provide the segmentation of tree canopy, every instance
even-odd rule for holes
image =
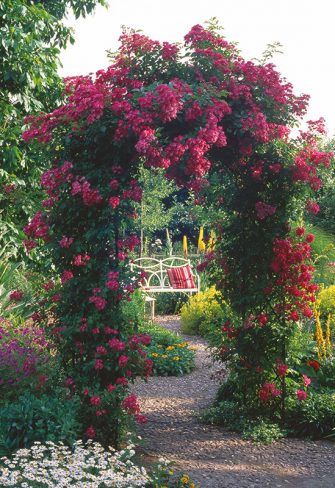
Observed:
[[[16,248],[15,239],[23,222],[35,207],[39,198],[36,182],[47,159],[44,149],[36,147],[29,149],[24,144],[21,135],[25,116],[51,110],[60,102],[63,83],[57,73],[60,49],[65,48],[69,42],[74,42],[72,29],[64,25],[63,19],[67,11],[72,9],[76,16],[85,15],[91,12],[97,4],[105,4],[104,0],[72,0],[36,2],[25,0],[0,0],[0,63],[2,75],[0,85],[0,211],[1,218],[0,233],[0,244],[9,243],[14,253]]]

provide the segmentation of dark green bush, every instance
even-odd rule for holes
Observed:
[[[143,325],[145,320],[145,304],[143,295],[140,290],[136,290],[132,295],[132,300],[123,302],[122,307],[124,315],[129,322],[135,324],[139,326]]]
[[[223,426],[229,430],[237,432],[242,434],[243,439],[252,441],[258,443],[268,444],[287,435],[287,431],[275,423],[261,418],[262,417],[251,418],[246,409],[241,408],[240,404],[236,402],[227,400],[224,400],[219,402],[211,408],[204,411],[201,417],[201,421],[208,424]]]
[[[307,436],[316,439],[324,437],[333,433],[335,428],[335,398],[334,391],[330,390],[329,392],[310,392],[306,400],[297,403],[293,398],[288,403],[288,410],[286,420],[287,427],[290,429],[290,433],[295,436]]]
[[[247,424],[247,420],[245,417],[245,413],[238,403],[233,401],[228,400],[224,400],[218,402],[212,407],[203,411],[201,415],[200,420],[204,423],[214,425],[218,425],[223,426],[230,430],[238,432],[242,432]]]
[[[187,303],[188,299],[188,295],[184,293],[157,293],[155,297],[156,299],[155,305],[156,313],[159,315],[173,315],[179,313],[184,303]]]
[[[78,420],[79,414],[79,398],[74,396],[70,399],[64,397],[63,392],[56,391],[53,396],[43,395],[38,397],[33,394],[28,392],[23,395],[15,402],[2,405],[0,411],[0,455],[7,455],[20,448],[30,447],[36,441],[44,442],[48,441],[57,442],[63,442],[70,445],[77,439],[80,431],[80,425]]]

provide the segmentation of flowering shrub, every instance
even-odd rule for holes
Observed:
[[[187,342],[178,343],[173,343],[167,346],[153,342],[151,345],[146,348],[147,354],[153,363],[153,374],[160,376],[179,376],[190,372],[194,367],[194,352],[189,347]]]
[[[321,290],[318,295],[318,304],[320,312],[323,316],[327,316],[330,314],[335,317],[335,285],[333,285],[328,287]]]
[[[214,250],[207,255],[202,267],[231,304],[234,314],[239,316],[238,323],[223,324],[222,360],[229,361],[236,383],[236,395],[253,404],[261,402],[285,412],[286,375],[278,375],[277,364],[286,364],[288,343],[292,331],[301,317],[310,317],[315,288],[311,282],[313,269],[309,260],[311,235],[289,234],[290,223],[305,210],[315,213],[319,210],[312,193],[320,187],[322,171],[330,167],[332,154],[317,150],[317,137],[325,132],[322,122],[310,123],[310,129],[296,141],[287,139],[291,128],[306,111],[308,96],[294,96],[292,85],[282,78],[272,64],[244,61],[236,47],[221,36],[215,24],[206,29],[196,24],[185,37],[183,46],[154,41],[135,31],[123,31],[120,47],[110,67],[93,75],[66,79],[63,105],[51,113],[26,119],[29,126],[23,136],[26,141],[36,139],[52,147],[51,166],[42,176],[41,183],[47,194],[43,211],[35,215],[25,229],[27,251],[36,253],[35,247],[42,245],[45,253],[50,253],[55,267],[57,287],[49,292],[48,307],[54,318],[48,330],[57,338],[59,350],[73,389],[81,395],[86,437],[117,442],[123,421],[131,414],[140,420],[137,408],[127,408],[128,384],[136,375],[150,373],[152,365],[142,349],[148,339],[136,335],[136,324],[130,323],[123,312],[122,304],[129,299],[143,277],[133,278],[128,267],[129,254],[140,241],[134,234],[135,204],[141,201],[142,191],[138,183],[140,160],[149,168],[164,167],[167,177],[197,193],[196,203],[208,205],[216,217],[212,227],[217,236]],[[90,401],[98,397],[99,405]]]
[[[181,327],[184,334],[199,334],[203,335],[210,326],[211,323],[218,317],[222,317],[223,310],[222,301],[222,297],[219,291],[216,290],[214,286],[203,292],[199,292],[189,298],[188,302],[181,307]]]
[[[22,325],[17,325],[7,320],[0,318],[0,403],[5,402],[16,397],[25,391],[28,386],[37,389],[43,388],[48,380],[49,371],[52,366],[50,356],[48,352],[49,344],[45,336],[43,329],[26,324]]]
[[[334,437],[335,415],[335,397],[333,392],[327,391],[328,392],[313,391],[305,401],[302,401],[297,404],[291,399],[289,399],[288,406],[288,413],[286,421],[288,427],[295,436],[309,436],[316,439],[331,435]]]
[[[148,359],[149,357],[152,361],[152,371],[154,375],[163,376],[178,376],[191,372],[195,365],[194,360],[195,354],[193,350],[189,347],[187,342],[183,342],[181,337],[173,332],[157,324],[150,324],[146,323],[140,328],[141,332],[144,332],[150,335],[151,341],[149,345],[145,347]]]
[[[81,441],[77,441],[72,450],[62,444],[56,444],[50,441],[44,444],[37,442],[29,449],[22,449],[18,451],[10,458],[1,458],[0,463],[0,482],[2,487],[28,488],[65,488],[69,486],[84,488],[95,487],[99,488],[112,486],[120,488],[134,487],[153,488],[159,486],[163,488],[163,484],[168,488],[195,488],[188,475],[184,474],[178,480],[172,481],[170,463],[162,458],[156,469],[150,472],[137,466],[132,459],[135,455],[134,446],[130,444],[120,452],[112,449],[106,450],[100,445],[89,440],[85,446]]]

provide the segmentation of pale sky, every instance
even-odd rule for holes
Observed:
[[[305,93],[312,95],[307,119],[325,118],[330,135],[335,134],[335,103],[334,86],[335,66],[334,40],[335,0],[164,0],[109,0],[109,9],[98,7],[95,13],[85,19],[76,20],[70,16],[67,23],[75,28],[75,45],[69,47],[61,56],[62,65],[61,74],[66,76],[73,75],[86,74],[108,66],[106,55],[106,49],[116,50],[122,25],[143,30],[145,34],[155,40],[172,42],[181,41],[192,26],[216,16],[225,29],[225,34],[228,41],[237,41],[244,57],[248,59],[261,56],[267,44],[278,40],[283,46],[284,54],[277,55],[273,60],[279,70],[294,86],[296,94]]]

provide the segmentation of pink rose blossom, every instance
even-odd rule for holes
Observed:
[[[129,358],[125,355],[121,355],[119,358],[118,363],[120,367],[124,367],[128,364]]]
[[[101,398],[98,396],[94,396],[90,398],[90,404],[94,406],[98,406],[101,405]]]
[[[306,388],[310,385],[312,381],[307,375],[303,374],[302,377],[303,375],[303,381],[304,385]]]
[[[297,398],[299,401],[303,401],[307,399],[307,392],[303,390],[297,390],[296,393]]]
[[[59,242],[60,247],[64,248],[68,248],[70,247],[74,240],[75,239],[71,237],[63,236],[61,240]]]

